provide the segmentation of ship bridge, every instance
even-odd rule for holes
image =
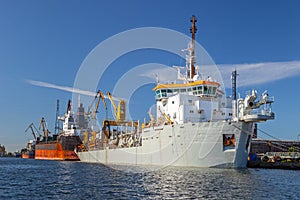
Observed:
[[[202,80],[198,81],[178,84],[173,83],[169,84],[160,84],[153,88],[156,94],[156,100],[161,100],[180,93],[192,95],[200,97],[209,97],[214,98],[225,93],[218,89],[220,85],[218,82]]]

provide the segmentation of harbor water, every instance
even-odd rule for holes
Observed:
[[[225,169],[203,168],[167,168],[151,171],[135,173],[126,169],[105,166],[98,164],[90,164],[78,162],[54,161],[50,161],[15,158],[0,158],[0,199],[299,199],[300,193],[299,189],[300,179],[300,171],[288,170],[252,169]]]

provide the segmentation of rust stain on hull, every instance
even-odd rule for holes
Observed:
[[[46,143],[40,142],[42,143],[36,144],[35,157],[35,159],[44,160],[61,160],[78,161],[80,160],[76,153],[74,151],[77,146],[81,144],[81,139],[77,136],[63,136],[58,139],[58,141],[53,141]]]

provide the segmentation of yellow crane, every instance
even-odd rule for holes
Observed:
[[[164,112],[163,113],[159,107],[160,114],[161,113],[163,115],[170,125],[174,123],[173,122],[168,115]]]
[[[92,118],[95,119],[96,119],[96,114],[97,114],[100,102],[101,99],[103,103],[106,110],[106,119],[107,117],[107,106],[105,100],[105,98],[103,94],[100,90],[98,90],[94,98],[94,99],[90,105],[86,114],[89,116],[91,115],[91,108],[96,100],[97,99],[98,99],[96,103],[95,108],[93,112]]]
[[[99,90],[98,90],[92,102],[88,108],[88,110],[86,114],[88,116],[90,125],[91,125],[91,132],[84,132],[83,135],[84,135],[83,144],[89,147],[90,148],[94,148],[96,144],[96,134],[97,130],[94,128],[99,126],[96,123],[96,119],[99,106],[101,99],[103,103],[106,110],[106,119],[107,117],[107,106],[105,101],[105,97],[103,93]],[[92,113],[91,110],[91,109],[94,104],[95,102],[95,107],[93,111]],[[91,135],[91,137],[89,140],[89,135]],[[90,117],[91,113],[92,115],[90,119]]]
[[[126,115],[126,102],[124,100],[120,100],[118,103],[118,108],[116,105],[112,96],[110,92],[107,92],[107,95],[114,109],[114,112],[113,113],[116,119],[116,121],[125,121]]]

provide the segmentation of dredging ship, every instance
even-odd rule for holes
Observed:
[[[216,167],[235,168],[246,167],[249,148],[255,123],[274,119],[275,115],[272,110],[271,105],[274,101],[274,97],[269,97],[265,91],[258,101],[255,89],[244,98],[236,98],[236,70],[232,74],[233,93],[231,97],[224,97],[224,93],[221,88],[221,84],[211,78],[205,78],[199,72],[198,68],[194,66],[194,42],[196,30],[195,24],[196,20],[194,15],[191,20],[192,24],[191,30],[192,40],[187,49],[187,62],[185,67],[186,71],[181,74],[182,68],[178,67],[178,80],[171,83],[158,83],[154,89],[156,97],[156,118],[149,112],[151,120],[142,124],[138,121],[126,121],[125,116],[126,111],[124,102],[120,101],[118,110],[115,105],[116,120],[104,120],[102,130],[95,134],[90,138],[85,138],[83,143],[86,147],[77,149],[77,154],[82,162],[97,163],[109,165],[160,166],[205,167]]]
[[[71,102],[69,99],[67,111],[64,116],[58,118],[63,121],[63,128],[61,133],[53,136],[49,136],[49,132],[46,126],[44,118],[42,118],[40,122],[42,129],[43,135],[44,133],[42,141],[38,140],[36,141],[35,150],[35,159],[48,160],[63,160],[78,161],[79,159],[77,155],[74,151],[77,146],[82,144],[78,133],[76,127],[74,119],[74,115],[71,109]]]

